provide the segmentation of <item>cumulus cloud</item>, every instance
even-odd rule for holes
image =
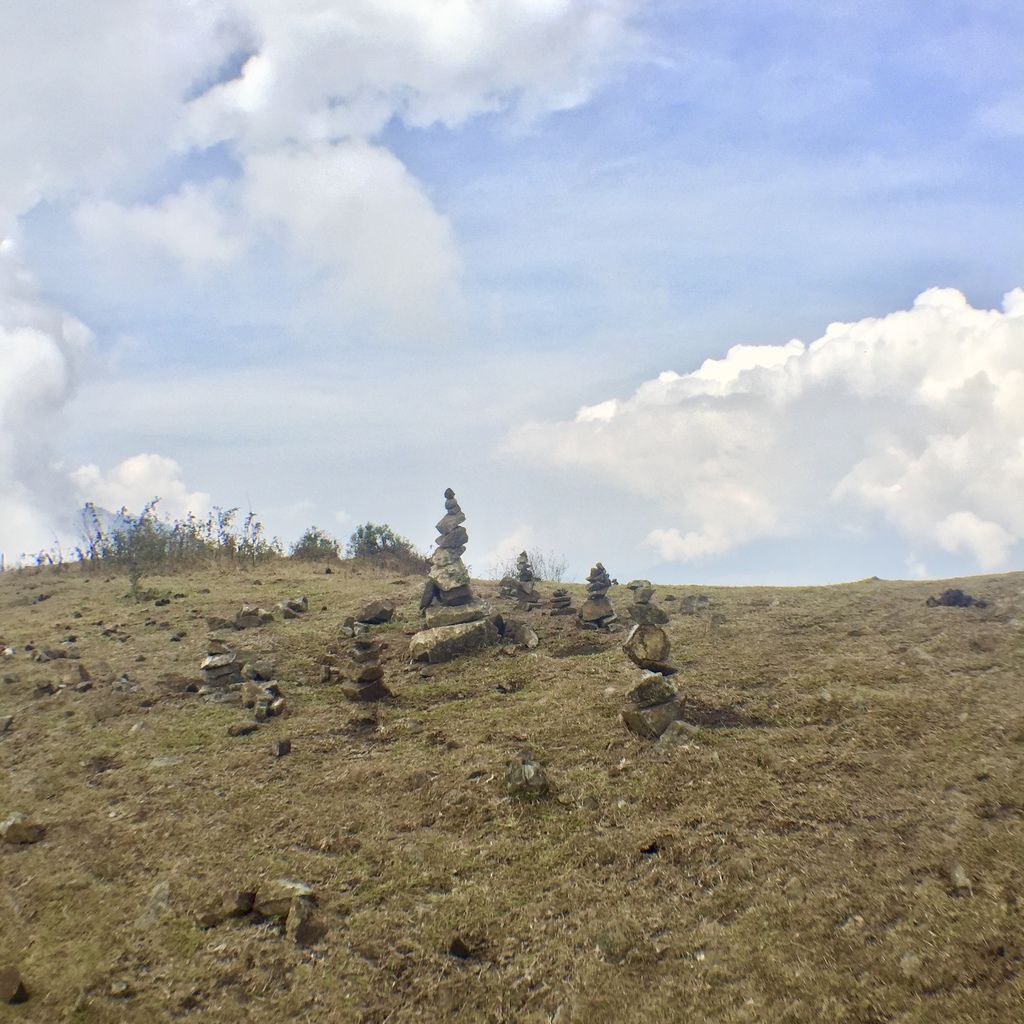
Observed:
[[[83,465],[70,474],[81,502],[92,502],[103,509],[116,510],[125,507],[134,512],[141,510],[152,498],[159,498],[159,512],[174,518],[180,518],[192,513],[201,517],[211,508],[211,497],[207,493],[189,490],[182,478],[182,467],[174,460],[157,454],[141,453],[124,460],[104,473],[94,464]]]
[[[1024,531],[1024,333],[1024,292],[1017,288],[1005,297],[1002,311],[974,309],[957,290],[935,288],[920,294],[911,309],[853,323],[834,323],[810,345],[794,340],[782,346],[740,346],[688,373],[669,371],[641,385],[631,397],[587,406],[566,422],[529,424],[511,435],[504,449],[514,456],[590,474],[650,500],[653,511],[646,540],[666,561],[689,561],[720,555],[754,539],[869,528],[881,522],[904,537],[915,550],[926,544],[952,554],[966,554],[983,570],[1005,567]]]
[[[13,242],[0,240],[0,550],[12,559],[46,541],[47,533],[40,525],[47,517],[44,512],[68,498],[71,490],[65,477],[55,467],[51,439],[61,412],[73,393],[90,350],[91,334],[84,324],[39,299],[32,277],[17,258]]]

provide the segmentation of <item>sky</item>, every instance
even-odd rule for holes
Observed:
[[[287,545],[313,524],[345,540],[360,522],[386,522],[426,552],[449,485],[467,512],[470,568],[481,576],[524,547],[563,557],[577,580],[599,559],[615,577],[671,582],[799,584],[866,578],[931,578],[1024,569],[1024,61],[1024,7],[1009,0],[823,2],[815,0],[97,0],[0,0],[0,551],[8,559],[74,540],[82,503],[137,510],[153,496],[170,517],[217,506],[250,509]]]

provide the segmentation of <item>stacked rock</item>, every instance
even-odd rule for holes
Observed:
[[[236,654],[228,649],[226,645],[218,641],[210,641],[208,655],[200,665],[204,681],[204,688],[206,692],[226,690],[242,683],[242,666]]]
[[[606,595],[611,585],[610,575],[599,561],[591,570],[587,578],[587,598],[579,612],[579,618],[584,628],[604,628],[616,621],[617,617],[613,607]]]
[[[666,624],[669,620],[668,614],[661,608],[652,602],[654,591],[653,587],[647,586],[634,589],[634,603],[629,610],[629,614],[635,623],[644,625],[659,626]]]
[[[499,596],[503,598],[516,599],[518,595],[518,590],[519,582],[516,576],[512,575],[507,575],[502,578],[499,583]]]
[[[551,600],[551,615],[558,616],[567,616],[575,613],[575,609],[572,606],[571,597],[566,589],[560,588],[553,593]]]
[[[469,573],[462,560],[469,536],[464,526],[465,516],[452,489],[445,490],[445,516],[435,525],[439,535],[436,549],[432,556],[429,577],[420,604],[426,627],[431,628],[467,623],[483,619],[489,610],[485,604],[475,599],[471,589]]]
[[[516,594],[520,607],[525,610],[530,610],[540,604],[540,598],[535,589],[536,578],[529,560],[528,554],[524,549],[517,558],[516,572],[517,580]]]
[[[342,683],[342,690],[351,700],[370,701],[377,700],[391,696],[391,692],[382,681],[384,673],[380,658],[383,645],[381,639],[373,639],[365,635],[355,637],[348,655],[350,663],[346,670],[346,676]]]
[[[670,642],[667,634],[657,622],[637,621],[628,634],[623,645],[624,652],[631,661],[644,671],[643,678],[627,695],[627,703],[621,714],[622,721],[629,730],[642,737],[656,739],[681,715],[677,688],[665,677],[676,673],[676,668],[670,662]],[[638,601],[633,610],[642,609],[641,616],[650,615],[650,608],[665,615],[657,606],[650,605],[649,594],[646,601]]]

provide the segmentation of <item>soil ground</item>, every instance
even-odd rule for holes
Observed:
[[[869,581],[823,588],[658,587],[689,718],[701,727],[689,745],[653,744],[626,733],[617,714],[638,673],[620,652],[621,636],[579,632],[572,620],[525,613],[541,639],[536,651],[491,649],[421,673],[406,657],[421,579],[282,561],[249,572],[207,570],[142,581],[170,604],[132,600],[124,577],[65,570],[0,575],[0,639],[16,649],[1,665],[0,711],[14,721],[0,737],[0,819],[21,810],[46,826],[43,841],[23,847],[0,843],[0,965],[17,964],[32,995],[26,1004],[0,1008],[3,1020],[101,1022],[202,1021],[475,1022],[1013,1022],[1024,1020],[1024,772],[1024,574],[924,583]],[[228,636],[230,643],[273,659],[289,711],[242,738],[226,731],[248,713],[188,691],[206,649],[206,615],[232,615],[244,600],[271,606],[301,592],[309,596],[308,614]],[[395,621],[381,628],[391,701],[356,705],[320,679],[321,657],[344,647],[338,627],[361,603],[384,595],[399,603]],[[312,885],[327,935],[312,948],[295,945],[275,921],[246,917],[203,930],[193,915],[225,890],[257,888],[283,876]],[[507,761],[527,744],[557,787],[552,798],[526,804],[508,798],[502,781]],[[95,685],[83,694],[57,686],[72,662],[35,662],[25,646],[58,648],[71,635]],[[985,609],[926,607],[925,598],[954,584],[989,602]],[[701,592],[711,601],[699,614],[681,615],[682,598]],[[289,756],[271,756],[272,739],[290,737]],[[476,588],[502,611],[493,582]],[[624,611],[628,592],[613,587],[612,601]],[[471,955],[451,955],[455,936]]]

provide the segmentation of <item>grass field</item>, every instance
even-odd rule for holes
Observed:
[[[32,996],[24,1005],[0,1008],[3,1020],[102,1022],[178,1021],[503,1022],[1013,1022],[1024,1020],[1024,772],[1024,573],[974,578],[956,584],[991,603],[984,609],[928,608],[924,599],[949,584],[872,581],[822,588],[659,587],[689,717],[702,727],[689,745],[654,744],[633,738],[617,720],[624,694],[639,675],[620,651],[622,636],[578,632],[574,621],[529,613],[541,645],[533,652],[492,650],[423,672],[405,658],[422,580],[338,567],[334,573],[284,560],[250,572],[210,570],[142,581],[171,603],[132,600],[124,576],[29,570],[0,575],[0,639],[17,650],[1,664],[0,709],[14,721],[0,739],[0,819],[21,810],[46,826],[44,840],[24,847],[0,843],[0,963],[17,965]],[[246,712],[187,691],[206,649],[206,615],[231,615],[244,600],[271,605],[301,592],[310,598],[306,616],[231,635],[228,641],[274,660],[289,710],[243,738],[226,733]],[[387,640],[386,679],[395,699],[373,706],[353,704],[319,678],[321,658],[342,646],[338,626],[363,602],[384,595],[399,603],[396,621],[377,629]],[[295,945],[276,923],[250,916],[202,930],[193,915],[227,889],[255,889],[283,876],[312,885],[327,937],[311,948]],[[502,785],[506,762],[525,744],[546,767],[556,788],[551,798],[533,803],[511,801]],[[70,661],[34,662],[24,645],[56,648],[71,634],[94,684],[87,693],[57,687]],[[712,599],[706,612],[683,616],[678,599],[699,592]],[[272,757],[272,739],[291,737],[291,755]],[[501,610],[491,582],[477,588]],[[613,604],[625,608],[627,592],[612,588]],[[456,936],[472,955],[451,955]]]

